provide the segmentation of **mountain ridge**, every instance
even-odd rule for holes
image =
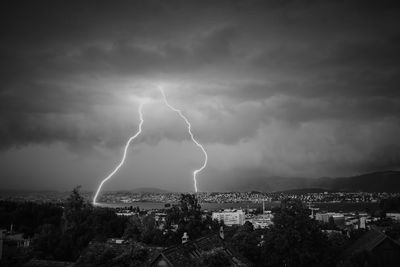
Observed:
[[[341,191],[356,192],[360,191],[369,192],[386,192],[390,193],[395,192],[400,192],[400,171],[386,170],[388,171],[380,171],[351,176],[345,177],[300,178],[280,177],[250,177],[238,180],[234,185],[231,185],[228,191],[235,191],[248,192],[253,191],[272,192],[276,192],[316,188],[328,191]]]

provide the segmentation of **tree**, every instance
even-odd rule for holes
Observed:
[[[205,235],[209,233],[213,230],[218,230],[219,228],[218,223],[213,222],[210,216],[202,216],[201,207],[196,196],[191,194],[181,194],[179,205],[174,206],[167,211],[166,226],[167,231],[163,234],[166,245],[172,245],[180,242],[182,236],[184,232],[187,232],[191,239],[194,239]],[[173,224],[178,225],[178,228],[176,232],[170,231]]]
[[[142,223],[143,227],[143,231],[141,236],[141,240],[146,244],[163,245],[164,243],[163,235],[162,231],[157,228],[155,219],[153,215],[148,215],[144,217],[143,216]]]
[[[327,241],[326,237],[321,231],[317,223],[309,217],[309,210],[304,207],[300,200],[291,199],[282,200],[281,207],[275,215],[273,220],[274,225],[269,229],[264,232],[265,241],[262,247],[262,261],[264,265],[273,266],[313,266],[318,264],[327,250]]]
[[[202,235],[202,231],[205,227],[205,224],[203,224],[201,216],[201,206],[199,205],[197,197],[193,194],[181,194],[180,206],[181,214],[179,223],[178,228],[178,233],[181,237],[184,232],[187,232],[191,238],[196,238]]]
[[[172,208],[168,210],[168,213],[166,219],[166,223],[167,227],[169,227],[173,224],[178,224],[180,222],[181,218],[181,211],[178,206],[173,206]]]
[[[149,256],[149,251],[147,248],[140,246],[136,246],[132,248],[130,253],[130,257],[132,261],[131,265],[129,266],[143,266],[146,261],[148,260]]]
[[[55,259],[69,261],[75,261],[87,246],[91,240],[95,238],[103,241],[109,237],[121,236],[126,222],[126,218],[120,218],[111,210],[106,208],[94,207],[84,200],[80,193],[80,187],[75,187],[65,203],[62,226],[62,232],[59,244],[54,250]]]
[[[32,238],[38,231],[43,224],[59,225],[63,211],[63,210],[59,205],[50,203],[42,203],[42,204],[30,202],[20,202],[4,201],[0,201],[0,228],[9,229],[10,225],[13,225],[13,229],[18,232],[22,232],[26,238]]]
[[[84,207],[85,202],[83,197],[81,196],[80,191],[81,186],[76,186],[71,193],[67,199],[66,203],[65,204],[65,208],[73,211],[80,210]]]
[[[400,223],[396,222],[393,222],[393,224],[387,228],[385,234],[386,234],[390,237],[395,240],[398,240],[400,237]]]
[[[262,231],[254,230],[252,224],[247,221],[244,225],[239,228],[229,241],[230,245],[237,251],[239,252],[245,257],[254,263],[260,262],[261,249],[260,247]],[[228,239],[230,238],[225,238]]]
[[[127,239],[133,241],[139,241],[141,238],[141,234],[143,231],[143,227],[139,217],[137,216],[139,215],[133,215],[135,216],[131,216],[129,220],[125,229],[124,235],[124,239]]]
[[[391,197],[393,198],[382,199],[379,204],[380,209],[385,213],[388,212],[400,212],[400,197]]]
[[[337,228],[336,224],[333,217],[331,217],[333,216],[329,217],[327,227],[328,230],[336,230]]]
[[[241,232],[242,231],[249,233],[253,232],[254,228],[253,224],[250,222],[248,221],[247,220],[241,228]]]
[[[338,233],[336,232],[329,235],[328,237],[329,253],[326,253],[326,256],[323,257],[322,262],[319,266],[336,266],[337,264],[338,259],[346,247],[347,247],[349,243],[349,239],[346,234]]]
[[[60,241],[60,234],[61,236],[59,225],[45,224],[40,227],[40,228],[39,232],[35,238],[34,241],[34,248],[37,253],[38,258],[53,258],[53,254],[54,250],[58,245]]]
[[[67,199],[65,205],[63,216],[63,223],[64,221],[63,230],[64,231],[78,227],[79,227],[86,218],[89,210],[89,206],[85,204],[84,198],[80,195],[80,186],[76,186],[73,190]]]
[[[182,214],[182,218],[186,221],[191,219],[198,220],[201,218],[201,206],[199,205],[197,197],[193,194],[181,194],[180,205],[181,210]]]
[[[105,241],[107,237],[121,237],[124,233],[125,227],[129,219],[125,217],[120,217],[116,215],[114,210],[108,208],[104,208],[96,207],[92,211],[87,219],[89,220],[89,224],[93,225],[92,228],[96,240],[101,241]]]
[[[75,187],[63,205],[47,203],[41,204],[29,202],[24,202],[0,201],[0,227],[8,228],[13,223],[14,230],[24,233],[25,237],[33,238],[32,247],[32,252],[34,256],[40,259],[49,259],[71,261],[75,261],[87,246],[89,242],[94,239],[103,241],[110,237],[120,237],[123,235],[127,218],[117,216],[113,210],[106,208],[94,207],[87,202],[80,194],[80,187]]]

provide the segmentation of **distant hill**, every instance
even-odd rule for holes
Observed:
[[[297,195],[297,194],[314,193],[318,193],[331,192],[332,190],[321,188],[303,188],[301,189],[295,189],[282,191],[274,192],[275,193],[281,193]]]
[[[135,193],[168,193],[171,191],[163,190],[158,188],[144,187],[142,188],[138,188],[131,190],[130,191],[130,192]]]
[[[229,183],[222,183],[218,184],[218,178],[212,184],[212,189],[206,187],[204,191],[223,192],[249,192],[253,191],[262,192],[281,192],[297,194],[304,192],[346,191],[351,192],[356,192],[360,191],[369,192],[400,192],[400,171],[383,171],[381,172],[375,172],[353,176],[332,178],[328,177],[318,178],[308,178],[300,177],[296,178],[284,177],[276,177],[248,176],[244,173],[240,176],[231,179]],[[0,196],[5,197],[9,196],[33,194],[68,196],[71,191],[60,191],[44,190],[40,191],[22,190],[10,190],[0,189]],[[130,190],[116,190],[119,191],[124,191],[136,193],[171,193],[171,191],[149,187],[143,187]],[[82,191],[81,193],[90,194],[92,192]]]
[[[314,183],[315,187],[319,187],[328,189],[336,191],[353,191],[376,192],[400,192],[400,171],[386,171],[382,172],[377,172],[342,178],[321,178],[317,179]]]
[[[324,191],[350,191],[355,192],[359,191],[370,192],[400,192],[400,171],[384,171],[382,172],[376,172],[349,177],[327,178],[328,177],[314,179],[312,178],[298,178],[276,177],[248,177],[248,178],[235,181],[235,183],[231,183],[227,191],[252,191],[275,192],[284,191],[305,190],[316,189]]]
[[[235,191],[248,192],[253,191],[272,192],[290,190],[294,189],[309,188],[314,187],[313,183],[315,179],[305,178],[299,178],[277,177],[246,177],[241,179],[237,179],[228,184],[219,187],[223,189],[219,191]]]

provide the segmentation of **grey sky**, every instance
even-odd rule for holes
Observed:
[[[10,2],[2,7],[0,54],[0,148],[1,188],[32,189],[69,189],[78,184],[92,191],[120,160],[124,143],[136,132],[139,120],[137,112],[138,98],[145,97],[154,100],[144,107],[145,120],[143,133],[129,152],[126,164],[116,176],[106,184],[105,189],[128,189],[138,187],[156,187],[172,190],[193,190],[191,171],[202,164],[202,153],[190,142],[183,122],[163,105],[157,87],[162,84],[171,103],[182,110],[192,122],[194,134],[205,146],[209,154],[209,165],[199,176],[199,190],[214,190],[217,183],[223,191],[224,184],[251,176],[313,177],[351,175],[371,171],[400,168],[400,22],[399,9],[392,7],[376,7],[363,1],[231,1],[68,1],[28,1],[17,6]]]

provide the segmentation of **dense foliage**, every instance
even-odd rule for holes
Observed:
[[[168,210],[167,223],[167,229],[171,229],[173,225],[177,225],[177,232],[167,231],[170,235],[171,240],[176,243],[181,241],[182,234],[183,235],[185,231],[191,239],[195,239],[210,233],[210,232],[218,230],[219,226],[218,222],[211,220],[211,216],[207,216],[203,217],[201,213],[201,208],[195,195],[187,194],[182,194],[181,197],[179,206],[175,206]]]
[[[194,239],[212,232],[218,229],[219,225],[217,222],[213,222],[210,216],[203,217],[201,213],[201,208],[196,197],[194,195],[186,194],[182,194],[179,205],[174,206],[166,211],[167,215],[165,224],[162,231],[152,215],[138,216],[131,216],[125,229],[124,238],[130,240],[137,241],[152,245],[163,246],[169,246],[181,243],[181,239],[185,231],[189,235],[190,239]]]
[[[379,206],[380,208],[384,213],[389,212],[400,212],[400,197],[397,197],[393,198],[381,199]]]
[[[275,210],[274,225],[267,229],[253,229],[251,223],[247,223],[238,229],[234,235],[228,241],[234,248],[250,260],[257,266],[317,266],[322,264],[328,266],[333,263],[329,254],[333,248],[333,242],[323,233],[320,225],[309,217],[309,211],[300,201],[288,199],[283,201],[280,209]]]
[[[59,225],[61,222],[61,217],[64,210],[58,205],[49,203],[39,204],[34,203],[30,202],[22,202],[0,201],[0,228],[5,229],[10,229],[12,225],[14,231],[18,232],[22,232],[28,237],[33,237],[33,236],[43,224]]]
[[[211,215],[202,213],[196,195],[182,194],[179,204],[165,210],[166,214],[165,222],[156,221],[154,214],[137,211],[137,215],[126,217],[116,215],[115,210],[95,207],[85,201],[80,194],[79,187],[74,189],[64,205],[46,204],[36,204],[28,202],[0,201],[0,222],[2,228],[8,228],[12,223],[15,230],[24,233],[26,237],[33,238],[33,246],[25,258],[34,257],[42,259],[69,261],[77,261],[77,266],[132,266],[132,264],[139,266],[149,262],[151,246],[167,247],[181,243],[181,237],[185,231],[191,240],[219,230],[221,224],[211,220]],[[254,229],[252,224],[248,222],[241,226],[225,227],[225,242],[232,250],[240,253],[257,266],[335,266],[338,258],[349,244],[366,232],[361,230],[349,232],[350,239],[338,230],[333,221],[324,225],[310,218],[309,210],[298,200],[286,199],[274,211],[274,225],[266,229]],[[212,250],[201,258],[203,266],[223,266],[227,263],[224,254],[218,250]],[[389,236],[397,240],[400,236],[400,225],[387,218],[379,222]],[[397,199],[384,201],[380,206],[386,210],[396,210],[400,205]],[[122,237],[129,243],[119,247],[103,242],[112,237]],[[360,254],[349,262],[355,266],[368,255]],[[323,232],[328,229],[337,231],[329,235]],[[17,266],[22,261],[15,261],[7,266]]]
[[[113,210],[104,208],[94,207],[90,204],[85,202],[79,192],[79,188],[75,188],[65,203],[64,211],[62,216],[61,223],[57,225],[47,224],[43,224],[38,235],[36,236],[34,244],[35,250],[39,257],[43,258],[67,261],[75,261],[86,247],[92,239],[104,241],[109,237],[120,237],[123,233],[127,219],[122,217],[118,217]]]
[[[275,213],[274,221],[274,225],[265,232],[265,241],[261,250],[262,258],[262,262],[266,263],[270,266],[314,266],[320,263],[327,251],[327,247],[328,241],[325,235],[321,231],[317,222],[309,217],[309,210],[305,208],[300,201],[290,200],[284,200],[281,205],[281,209]]]
[[[33,239],[33,253],[36,258],[67,261],[75,261],[86,247],[91,240],[99,240],[103,241],[109,237],[119,237],[123,235],[127,219],[116,215],[114,211],[110,209],[94,207],[88,203],[85,202],[79,192],[79,186],[73,190],[73,191],[63,206],[48,203],[42,204],[37,204],[29,202],[10,202],[4,201],[0,202],[0,220],[2,228],[9,228],[12,223],[14,231],[22,232],[28,238]]]

